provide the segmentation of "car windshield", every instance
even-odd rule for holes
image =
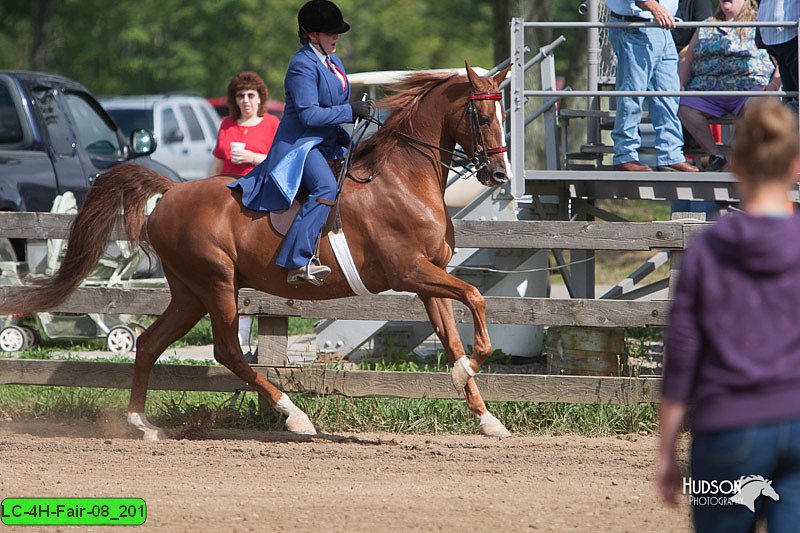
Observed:
[[[129,136],[131,131],[135,129],[146,129],[150,131],[154,131],[153,113],[151,109],[106,109],[123,132],[126,138]]]
[[[93,105],[85,96],[79,93],[65,93],[64,98],[78,131],[78,138],[88,153],[93,157],[104,159],[117,159],[123,156],[123,150],[114,124],[109,122],[107,117],[103,117]]]

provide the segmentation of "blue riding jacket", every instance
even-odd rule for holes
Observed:
[[[350,90],[349,82],[344,90],[338,77],[324,66],[309,44],[305,44],[291,59],[285,79],[285,106],[283,115],[267,158],[245,176],[228,185],[232,188],[241,187],[243,194],[243,203],[247,208],[260,211],[286,210],[291,204],[298,190],[307,155],[312,148],[318,148],[324,157],[329,160],[343,157],[349,142],[349,135],[339,124],[353,122],[352,112],[349,104]],[[330,55],[332,62],[344,73],[344,67],[337,55]]]

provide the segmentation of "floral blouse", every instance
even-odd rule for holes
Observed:
[[[693,48],[694,55],[691,71],[691,78],[688,83],[687,90],[750,90],[767,85],[774,71],[774,66],[765,50],[757,48],[755,42],[755,28],[717,28],[705,27],[698,28],[697,41]],[[712,17],[707,21],[714,21]]]

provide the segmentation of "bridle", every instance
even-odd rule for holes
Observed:
[[[480,127],[480,119],[474,102],[487,100],[496,101],[502,101],[503,96],[501,92],[483,92],[479,93],[471,93],[468,99],[467,111],[470,118],[470,133],[474,144],[478,139],[482,148],[484,157],[491,155],[507,152],[507,147],[503,145],[493,148],[486,148],[485,138]],[[477,146],[475,143],[473,147]]]
[[[467,100],[467,104],[456,125],[456,131],[460,126],[462,121],[467,117],[470,131],[471,142],[474,152],[469,162],[472,166],[468,175],[476,173],[487,167],[489,163],[488,156],[507,152],[507,147],[503,145],[491,148],[487,148],[481,125],[481,119],[474,102],[483,100],[502,101],[502,92],[471,92]],[[463,151],[452,151],[432,144],[402,132],[396,131],[395,134],[403,139],[413,147],[428,158],[446,168],[460,174],[459,170],[421,149],[420,146],[447,153],[459,159],[466,159]],[[371,115],[366,121],[376,124],[379,128],[384,126],[383,122]],[[372,176],[366,180],[347,176],[359,182],[370,181]],[[476,150],[479,145],[481,150]],[[501,120],[500,115],[496,119]]]

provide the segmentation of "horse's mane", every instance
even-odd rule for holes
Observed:
[[[751,475],[744,477],[740,478],[741,486],[743,486],[748,483],[754,481],[762,481],[767,482],[767,480],[761,475]]]
[[[419,72],[407,75],[399,82],[387,87],[393,93],[378,102],[379,107],[387,111],[389,115],[383,126],[372,137],[360,144],[354,154],[354,158],[358,159],[372,153],[378,166],[383,164],[401,140],[394,132],[402,132],[410,135],[414,135],[412,120],[418,109],[421,99],[434,88],[458,76],[457,74],[448,74]]]

